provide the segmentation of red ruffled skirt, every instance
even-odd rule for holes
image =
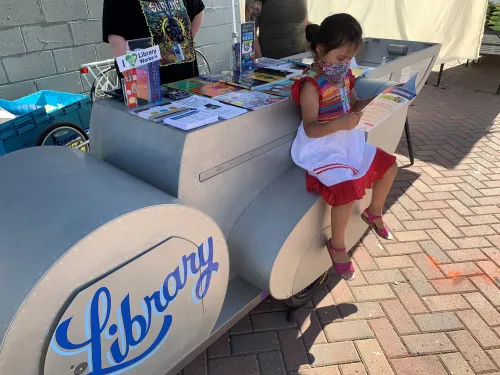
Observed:
[[[372,188],[373,183],[383,177],[383,176],[396,161],[396,157],[386,152],[379,148],[377,148],[375,156],[369,169],[364,176],[358,179],[345,181],[335,185],[327,186],[322,183],[315,177],[306,172],[306,185],[309,192],[318,192],[326,202],[331,206],[340,206],[356,200],[362,199],[366,193],[366,189]]]

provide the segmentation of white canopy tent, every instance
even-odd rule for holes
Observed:
[[[336,13],[348,13],[357,18],[363,27],[365,36],[392,39],[396,39],[438,43],[442,44],[441,50],[437,63],[440,64],[459,59],[474,59],[478,58],[485,22],[488,0],[342,0],[309,0],[309,18],[311,22],[320,23],[326,16]]]
[[[357,18],[363,27],[365,36],[389,39],[411,40],[425,42],[441,43],[442,47],[437,63],[440,64],[459,59],[478,59],[483,34],[488,0],[344,0],[308,0],[309,18],[312,22],[319,24],[326,16],[336,13],[348,13]],[[244,20],[245,0],[240,0],[240,15],[243,22]]]

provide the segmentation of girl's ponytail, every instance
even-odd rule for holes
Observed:
[[[318,40],[318,34],[320,27],[319,25],[315,24],[311,24],[307,25],[305,30],[307,43],[308,42],[309,42],[311,46],[312,51],[316,48]]]

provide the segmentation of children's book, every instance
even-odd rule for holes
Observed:
[[[189,78],[191,79],[187,79],[179,81],[166,84],[164,86],[184,91],[191,91],[196,88],[200,87],[206,84],[207,83],[199,80],[200,79],[194,78]]]
[[[217,115],[194,109],[178,113],[180,114],[175,114],[164,119],[162,123],[184,130],[189,130],[206,125],[217,122],[219,117]]]
[[[217,115],[220,119],[225,120],[233,118],[243,114],[247,112],[247,110],[242,108],[237,107],[222,103],[216,100],[196,95],[192,95],[191,97],[176,102],[177,105],[182,106],[193,108],[199,110]]]
[[[416,96],[416,79],[417,75],[415,74],[410,80],[403,85],[399,85],[390,87],[385,90],[371,101],[369,105],[364,109],[362,117],[356,129],[362,130],[369,133],[392,114],[413,100]]]
[[[229,104],[241,107],[252,110],[256,110],[265,106],[271,104],[284,100],[284,98],[260,92],[255,91],[251,91],[241,90],[242,91],[233,92],[218,96],[213,99]]]
[[[232,75],[231,72],[223,72],[219,73],[216,73],[204,75],[197,76],[197,80],[201,81],[205,84],[208,82],[214,83],[226,80],[231,79]]]
[[[263,68],[273,66],[283,65],[283,60],[274,59],[270,58],[262,57],[256,60],[256,67],[259,68]]]
[[[311,57],[303,57],[299,58],[296,58],[288,60],[288,62],[292,63],[294,65],[304,68],[306,68],[312,65],[314,61],[315,60]]]
[[[291,90],[293,85],[295,81],[293,80],[282,80],[255,87],[253,90],[285,98],[291,97]]]
[[[243,75],[238,75],[236,74],[226,80],[222,80],[222,82],[227,83],[225,84],[233,85],[240,88],[249,90],[250,89],[266,84],[267,82],[253,78]]]
[[[176,103],[174,104],[169,104],[157,106],[142,108],[135,109],[130,111],[130,113],[142,118],[158,123],[163,121],[163,119],[171,115],[191,109],[189,106],[181,105]]]
[[[219,96],[220,95],[231,92],[240,90],[241,89],[233,85],[229,85],[221,82],[214,82],[216,83],[211,83],[198,87],[192,89],[191,91],[199,94],[211,97]]]
[[[255,79],[261,81],[267,82],[267,83],[276,81],[283,80],[285,77],[277,75],[273,75],[268,73],[264,73],[252,72],[254,73],[249,73],[246,77]]]

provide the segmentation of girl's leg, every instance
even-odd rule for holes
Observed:
[[[370,204],[367,210],[373,215],[378,216],[382,216],[382,213],[387,196],[392,186],[393,182],[398,170],[397,162],[395,162],[386,172],[382,178],[374,182],[372,192],[372,199]],[[374,220],[375,225],[380,228],[382,228],[384,224],[382,219],[380,218]]]
[[[346,248],[345,241],[345,234],[352,212],[355,200],[344,205],[332,207],[331,214],[331,226],[332,238],[330,239],[330,243],[333,248],[338,250]],[[333,262],[338,263],[346,263],[350,261],[347,252],[335,252],[331,254]]]

